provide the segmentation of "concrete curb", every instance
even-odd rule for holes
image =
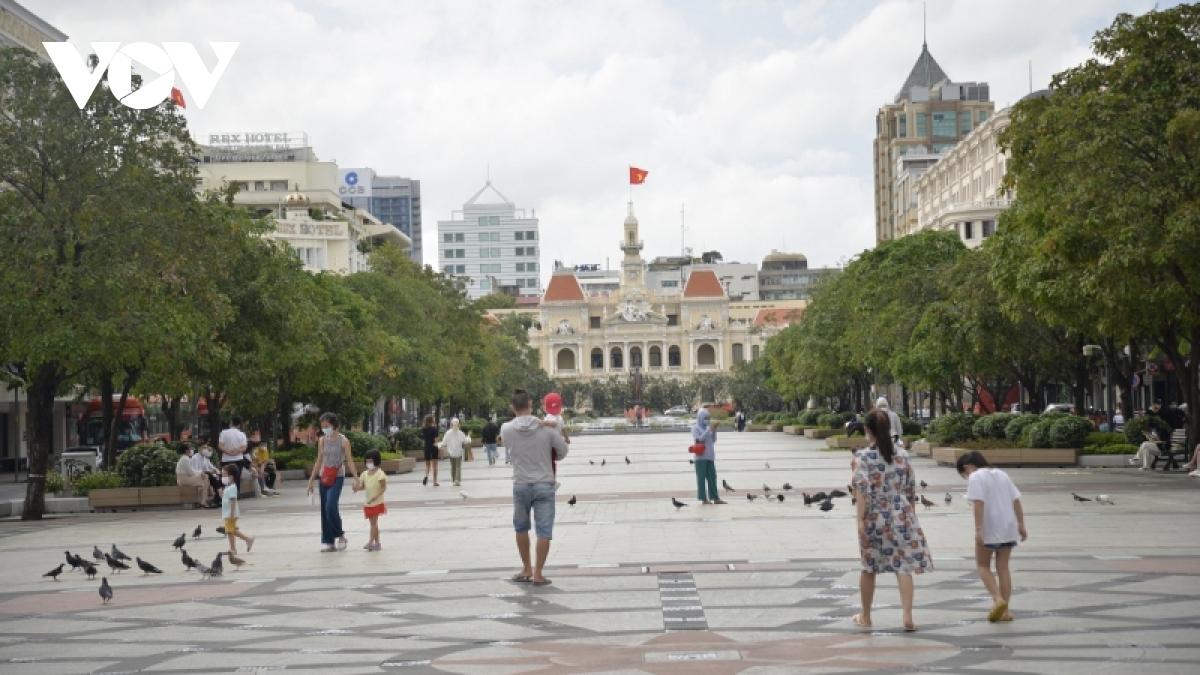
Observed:
[[[75,513],[88,513],[93,512],[86,497],[73,497],[69,498],[45,498],[45,513],[50,514]],[[0,502],[0,518],[18,517],[23,514],[24,500],[6,500]]]

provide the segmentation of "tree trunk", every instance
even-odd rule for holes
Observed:
[[[48,458],[53,449],[53,411],[55,403],[55,396],[65,377],[63,369],[56,363],[48,363],[40,366],[26,389],[27,395],[28,419],[27,433],[29,441],[29,471],[22,520],[41,520],[44,513],[45,477],[48,467]]]
[[[115,468],[115,439],[116,435],[113,422],[113,400],[115,392],[113,381],[114,376],[111,371],[103,371],[100,375],[100,399],[102,430],[101,439],[101,449],[104,466],[110,469]]]
[[[221,410],[223,402],[223,396],[219,393],[214,393],[209,390],[205,390],[204,397],[207,404],[208,430],[208,443],[214,450],[214,454],[219,457],[219,452],[218,439],[221,429]]]
[[[907,386],[901,382],[902,414],[906,417],[911,418],[912,416],[910,413],[909,394]]]

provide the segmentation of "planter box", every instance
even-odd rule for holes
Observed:
[[[1079,467],[1104,468],[1140,468],[1141,464],[1137,459],[1137,455],[1133,454],[1097,454],[1093,455],[1083,454],[1079,456]]]
[[[91,489],[88,496],[89,505],[93,508],[135,507],[139,505],[139,488],[116,488],[112,489]]]
[[[768,425],[768,430],[772,432],[782,432],[785,425],[776,424]]]
[[[382,460],[380,467],[385,473],[389,474],[408,473],[412,471],[416,463],[415,459],[411,457]],[[366,469],[365,462],[355,462],[357,470],[361,475]]]
[[[755,432],[762,432],[770,430],[770,425],[762,424],[750,424],[746,426],[746,431]]]
[[[164,487],[138,488],[140,506],[161,505],[193,504],[197,502],[199,488],[192,486],[162,486]]]
[[[910,453],[916,456],[931,457],[934,448],[938,446],[937,445],[927,441],[918,441],[910,444]]]
[[[856,436],[852,437],[839,436],[835,437],[829,437],[825,439],[828,447],[833,448],[837,448],[856,449],[866,447],[870,444],[865,437]]]
[[[845,430],[827,429],[806,429],[804,432],[804,437],[812,439],[824,439],[841,434],[845,434]]]
[[[981,451],[991,464],[998,466],[1018,467],[1023,466],[1054,466],[1061,467],[1077,465],[1080,449],[1040,449],[1018,448],[1016,449],[994,449]],[[969,451],[964,449],[951,447],[935,447],[932,451],[932,458],[941,465],[954,466],[958,458]]]
[[[793,425],[785,425],[782,430],[784,434],[791,435],[802,435],[803,431],[802,427]]]

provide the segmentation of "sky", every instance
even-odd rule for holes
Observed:
[[[921,51],[923,3],[918,0],[591,0],[549,2],[533,0],[288,1],[19,0],[70,37],[83,54],[91,41],[192,42],[211,69],[216,60],[207,42],[241,42],[204,110],[191,106],[184,114],[195,133],[303,130],[320,159],[421,180],[426,264],[437,264],[434,230],[490,179],[496,189],[540,219],[544,279],[556,259],[569,264],[619,264],[621,230],[630,197],[628,166],[649,170],[645,184],[631,188],[646,258],[679,254],[682,246],[721,252],[727,261],[758,262],[773,249],[804,253],[813,267],[839,265],[874,244],[872,143],[877,109],[893,99]],[[1140,14],[1155,7],[1152,0],[927,0],[925,30],[930,51],[953,81],[987,81],[998,109],[1015,102],[1032,89],[1046,88],[1053,74],[1087,60],[1091,37],[1121,12]]]

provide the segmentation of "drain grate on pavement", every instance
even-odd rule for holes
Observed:
[[[674,572],[657,574],[665,631],[706,631],[708,627],[696,585],[691,573]]]

